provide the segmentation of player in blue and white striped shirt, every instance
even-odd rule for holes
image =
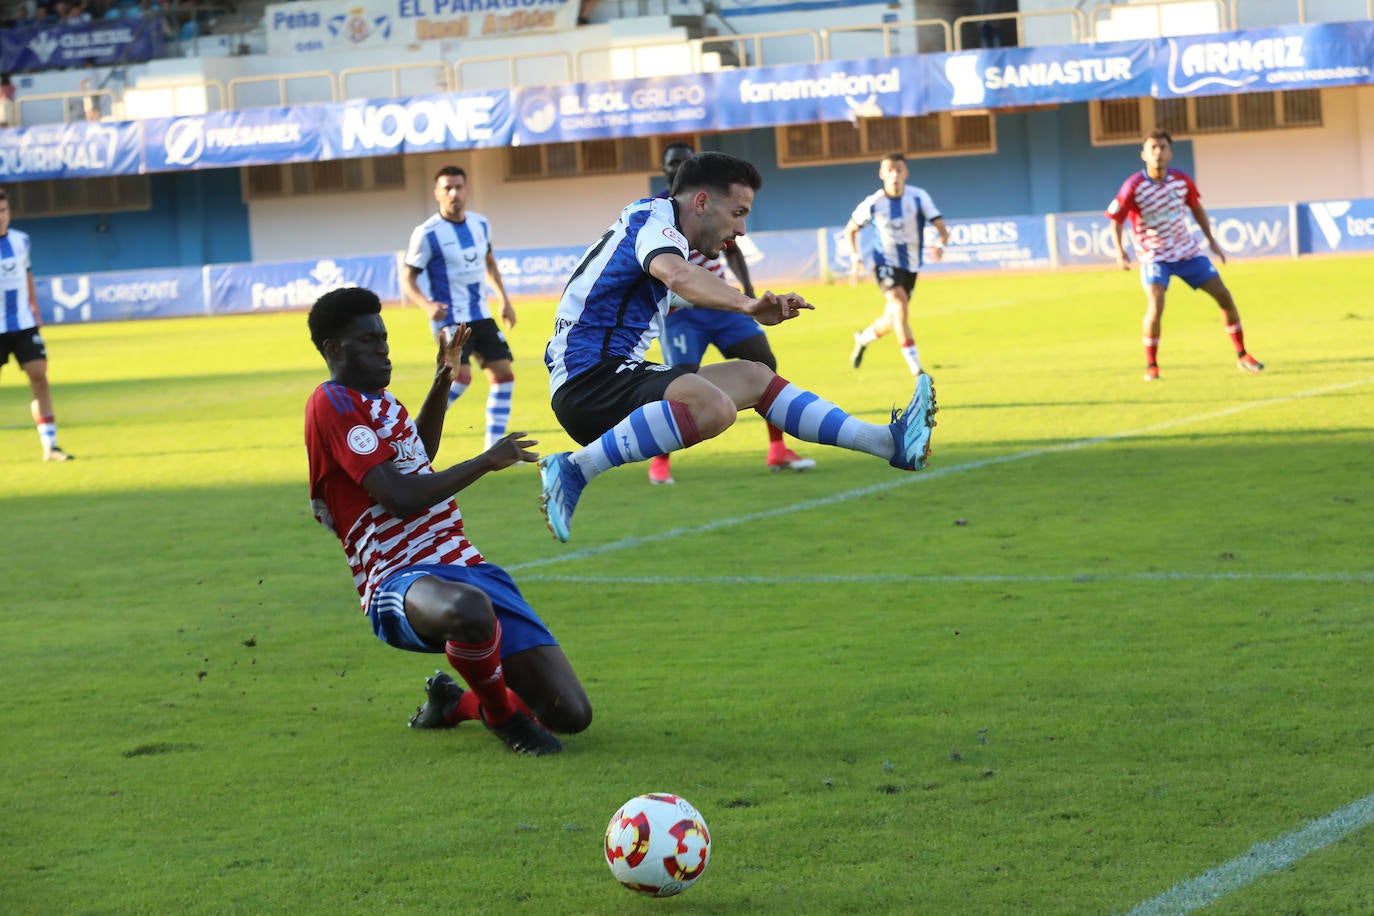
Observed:
[[[45,345],[39,330],[41,324],[30,258],[30,240],[26,233],[10,228],[10,209],[6,193],[0,188],[0,367],[7,363],[11,354],[28,377],[33,399],[30,405],[46,461],[68,461],[72,456],[57,445],[54,412],[47,374],[47,358]]]
[[[812,393],[794,386],[757,361],[733,360],[704,366],[696,371],[644,362],[644,354],[660,330],[672,294],[695,306],[743,313],[764,325],[776,325],[814,307],[795,292],[748,297],[688,258],[692,249],[714,259],[726,243],[745,233],[745,222],[762,179],[751,163],[723,153],[705,152],[681,164],[670,197],[635,201],[585,254],[565,288],[556,313],[554,335],[546,349],[554,414],[581,449],[540,459],[541,502],[551,530],[561,542],[569,539],[571,517],[587,481],[612,467],[665,454],[720,434],[733,423],[739,411],[751,407],[794,438],[871,453],[904,470],[925,468],[936,407],[930,377],[921,375],[906,410],[884,426],[860,421]]]
[[[501,318],[509,329],[515,325],[516,313],[505,290],[491,244],[490,222],[483,215],[466,210],[467,186],[465,170],[456,166],[445,166],[435,175],[434,196],[441,209],[412,232],[405,259],[408,269],[401,277],[403,295],[428,313],[436,339],[463,323],[472,330],[448,396],[450,407],[471,384],[470,358],[474,353],[489,383],[486,411],[485,448],[490,448],[507,430],[513,392],[512,355],[507,341],[486,303],[492,288],[502,299]],[[422,272],[427,278],[430,294],[426,297],[416,281]]]
[[[902,354],[914,376],[922,372],[918,351],[909,322],[909,303],[923,259],[924,232],[927,221],[939,231],[940,242],[932,247],[932,260],[941,261],[949,231],[931,196],[924,189],[906,184],[909,171],[902,153],[892,153],[880,162],[879,173],[883,187],[863,199],[854,210],[844,230],[852,253],[851,274],[855,278],[864,271],[864,260],[858,246],[858,235],[864,225],[871,223],[874,228],[872,254],[875,276],[884,295],[884,312],[865,329],[855,334],[851,362],[853,369],[859,367],[867,346],[888,333],[897,332]]]

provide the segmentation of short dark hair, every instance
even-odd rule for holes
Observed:
[[[462,177],[466,182],[466,173],[464,169],[455,165],[448,165],[439,169],[435,175],[432,183],[437,183],[442,177]]]
[[[675,150],[684,150],[690,155],[695,154],[695,150],[690,144],[680,141],[675,141],[666,145],[663,149],[661,159],[666,161],[669,153]]]
[[[328,291],[318,298],[309,310],[308,323],[312,341],[323,355],[323,342],[335,338],[356,317],[381,313],[381,301],[374,291],[363,287],[345,287]]]
[[[756,168],[747,161],[725,153],[715,152],[702,152],[694,155],[680,166],[675,176],[671,193],[675,195],[689,189],[705,189],[728,195],[732,186],[736,184],[744,184],[756,192],[762,187],[762,177]]]
[[[896,163],[896,162],[905,163],[906,159],[904,153],[900,152],[893,152],[884,156],[881,161],[886,162],[888,161]]]
[[[1145,135],[1142,140],[1142,146],[1148,141],[1152,139],[1157,140],[1163,140],[1172,146],[1172,138],[1170,134],[1167,130],[1160,128],[1156,128]]]
[[[7,201],[8,197],[6,192],[4,188],[0,188],[0,201]]]

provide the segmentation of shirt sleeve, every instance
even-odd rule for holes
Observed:
[[[1179,172],[1177,174],[1183,181],[1186,187],[1185,205],[1191,208],[1195,207],[1200,204],[1200,193],[1196,185],[1189,175],[1185,173]]]
[[[427,234],[423,225],[416,228],[412,233],[406,254],[405,261],[407,266],[422,269],[426,267],[432,257]]]
[[[685,260],[689,257],[690,247],[685,237],[678,228],[651,211],[649,215],[640,228],[635,238],[635,250],[636,258],[645,272],[649,273],[649,264],[653,257],[663,253],[676,253]]]
[[[318,449],[355,482],[361,484],[363,477],[373,468],[392,457],[390,448],[382,442],[372,424],[371,419],[357,404],[356,398],[350,397],[345,405],[337,388],[332,396],[322,387],[311,400],[307,426],[309,448]]]
[[[929,193],[923,189],[919,189],[917,196],[921,212],[926,219],[933,220],[942,216]]]
[[[1135,207],[1134,194],[1134,180],[1127,180],[1107,207],[1105,213],[1108,218],[1116,222],[1123,222]]]
[[[872,209],[871,198],[866,197],[855,208],[850,215],[850,219],[858,226],[864,226],[871,220],[872,214]]]

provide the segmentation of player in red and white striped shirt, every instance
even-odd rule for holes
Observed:
[[[1147,381],[1159,379],[1157,356],[1166,293],[1171,276],[1177,276],[1194,289],[1201,289],[1214,299],[1225,315],[1226,329],[1236,349],[1238,369],[1258,374],[1265,367],[1245,349],[1241,319],[1230,292],[1209,258],[1202,253],[1185,217],[1190,211],[1214,255],[1224,264],[1227,256],[1214,238],[1196,186],[1187,174],[1167,167],[1172,157],[1172,140],[1168,132],[1158,128],[1144,138],[1141,156],[1147,167],[1127,179],[1105,212],[1111,222],[1118,263],[1122,270],[1130,269],[1130,260],[1123,245],[1123,224],[1129,217],[1147,299],[1143,328],[1147,365],[1144,377]]]
[[[427,681],[428,700],[411,720],[413,727],[441,728],[478,718],[513,751],[535,755],[560,752],[562,745],[549,730],[575,734],[591,723],[591,704],[562,649],[504,570],[486,561],[466,537],[455,494],[489,472],[539,458],[522,432],[506,435],[480,456],[437,472],[430,463],[440,444],[451,380],[468,337],[466,325],[441,337],[436,376],[416,421],[387,389],[392,375],[387,336],[377,295],[357,287],[334,290],[317,299],[309,314],[310,335],[329,367],[331,379],[315,389],[306,406],[305,439],[310,469],[310,497],[316,519],[341,540],[365,611],[378,638],[395,648],[443,654],[472,690],[465,691],[441,671]]]

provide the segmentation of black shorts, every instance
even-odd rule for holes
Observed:
[[[678,377],[693,374],[688,370],[632,360],[608,359],[568,380],[554,393],[551,403],[555,415],[567,433],[581,445],[586,445],[599,437],[639,407],[664,400],[666,389]]]
[[[37,327],[0,334],[0,366],[4,366],[12,353],[20,367],[35,360],[46,360],[46,349],[39,330]]]
[[[468,323],[471,332],[469,338],[462,351],[461,364],[468,365],[471,354],[476,353],[484,366],[490,362],[514,359],[508,343],[496,320],[491,318],[474,320]],[[452,325],[442,325],[438,330]]]
[[[917,273],[888,265],[882,265],[875,268],[875,276],[880,289],[886,292],[898,288],[903,289],[909,297],[912,292],[917,281]]]

